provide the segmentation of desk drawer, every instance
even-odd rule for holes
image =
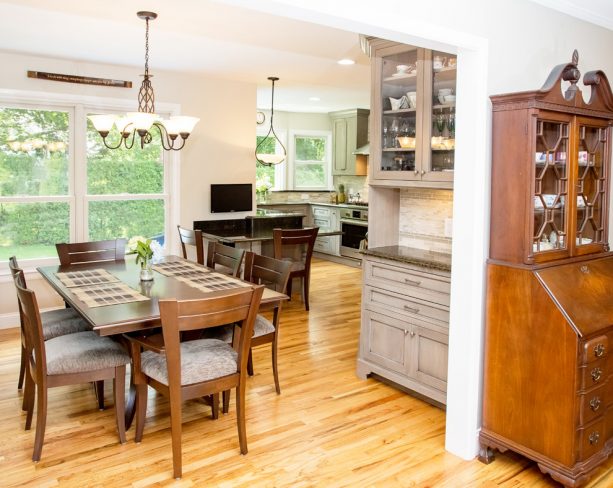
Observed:
[[[583,343],[582,348],[582,364],[593,362],[598,360],[607,356],[609,347],[608,338],[605,334],[594,338]]]
[[[607,358],[601,358],[600,360],[580,367],[581,379],[580,389],[583,390],[591,388],[604,383],[607,379],[608,374],[607,367]]]
[[[580,407],[580,425],[585,425],[605,413],[607,409],[607,401],[606,397],[607,391],[607,385],[604,384],[599,387],[579,395]]]
[[[584,461],[602,449],[606,441],[605,423],[605,419],[602,418],[589,425],[581,428],[577,432],[578,437],[579,455],[579,460]]]

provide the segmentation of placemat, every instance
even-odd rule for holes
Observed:
[[[252,286],[251,284],[225,275],[210,272],[199,276],[175,276],[176,279],[202,291],[209,292],[233,289]]]
[[[154,270],[166,276],[172,276],[189,275],[209,273],[210,270],[195,263],[187,261],[170,261],[156,264],[152,267]]]
[[[121,281],[119,279],[104,269],[92,269],[90,270],[60,272],[56,273],[56,277],[61,281],[63,285],[69,288],[74,287],[93,285],[118,282]]]
[[[90,308],[109,305],[113,305],[132,302],[149,300],[149,298],[141,294],[122,282],[103,284],[99,285],[75,288],[70,291],[80,300],[84,302]]]

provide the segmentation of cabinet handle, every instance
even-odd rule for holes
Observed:
[[[597,444],[599,442],[600,436],[599,432],[595,431],[591,433],[588,439],[590,444],[593,445]]]
[[[424,170],[422,170],[421,173],[422,176],[426,174],[426,171]]]
[[[597,344],[594,348],[594,353],[595,357],[602,357],[605,353],[606,349],[604,345],[605,344]]]
[[[595,368],[591,371],[591,375],[593,382],[597,382],[601,379],[602,375],[602,370],[599,368]]]
[[[414,172],[415,175],[418,175],[419,174],[419,170],[415,169]]]
[[[419,309],[418,308],[414,308],[407,305],[404,305],[403,309],[409,312],[417,314],[419,313]]]
[[[407,335],[409,331],[405,329],[404,332],[405,337]]]
[[[408,284],[415,286],[419,286],[421,285],[421,281],[416,280],[412,280],[408,278],[405,278],[404,281],[407,285]]]
[[[595,412],[598,410],[601,404],[601,402],[600,398],[596,396],[597,397],[592,398],[589,403],[591,410]]]
[[[410,334],[411,337],[414,337],[415,336],[415,332],[413,331],[411,331]]]

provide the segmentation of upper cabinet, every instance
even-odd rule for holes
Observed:
[[[491,232],[490,258],[518,263],[533,264],[599,252],[608,251],[608,214],[609,170],[611,159],[610,127],[613,116],[613,100],[601,72],[587,73],[583,82],[591,88],[590,101],[585,103],[573,77],[576,66],[571,63],[556,67],[543,87],[536,91],[501,95],[492,97],[493,110]],[[560,87],[560,78],[571,84],[563,93]]]
[[[355,109],[335,112],[329,114],[332,120],[333,128],[333,158],[332,175],[352,175],[365,176],[367,172],[366,158],[362,156],[356,156],[354,153],[356,149],[368,143],[368,124],[369,110],[361,109]]]
[[[413,186],[443,188],[452,188],[455,150],[456,55],[428,50],[381,40],[374,40],[371,44],[372,51],[371,138],[370,166],[372,170],[371,184],[387,186]]]

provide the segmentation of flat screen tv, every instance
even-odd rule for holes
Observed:
[[[252,184],[211,184],[211,213],[235,212],[244,211],[251,211],[253,198],[252,188]]]

